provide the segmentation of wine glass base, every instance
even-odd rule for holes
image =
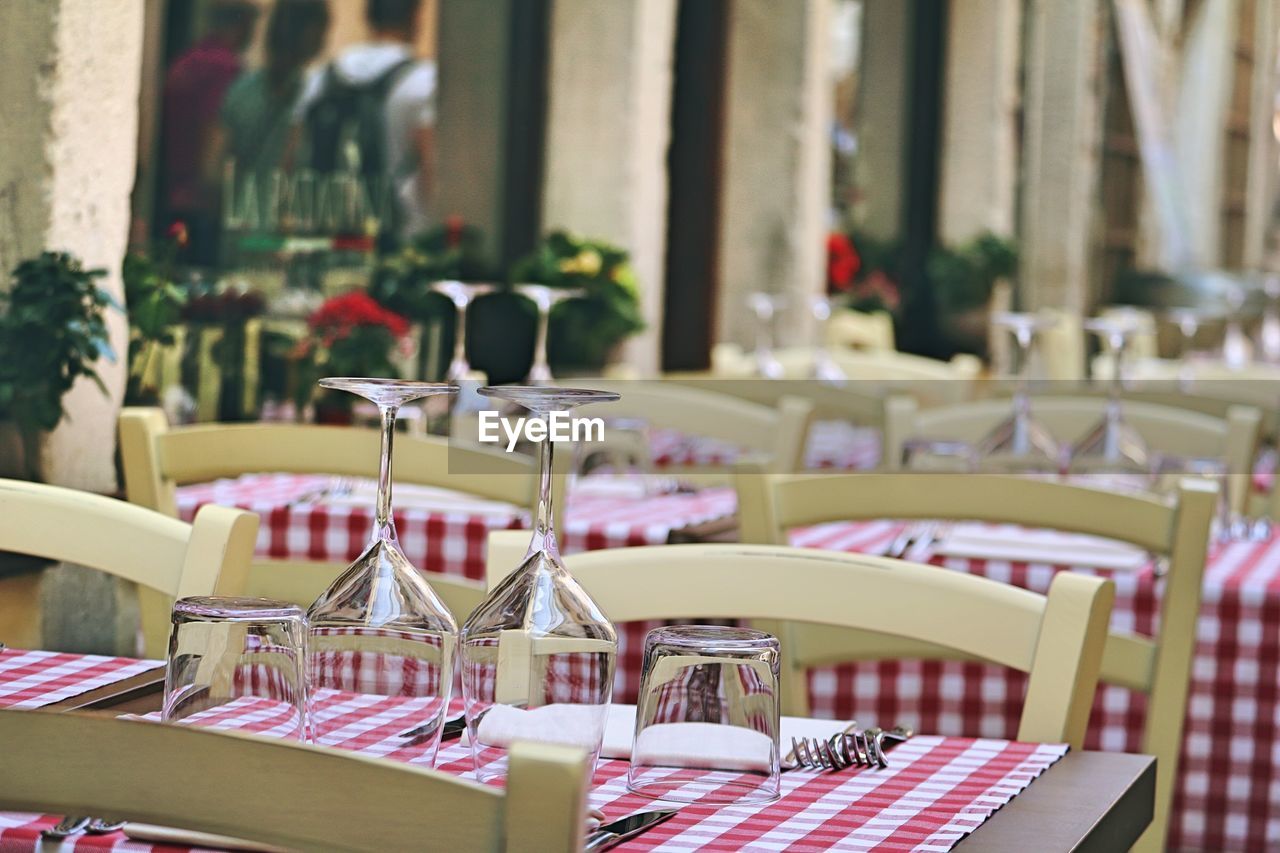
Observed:
[[[1044,426],[1027,414],[1013,414],[994,428],[977,445],[977,452],[980,462],[996,458],[1022,469],[1045,467],[1056,471],[1061,468],[1063,460],[1063,449]]]
[[[1117,417],[1105,418],[1071,449],[1067,468],[1072,471],[1096,471],[1102,469],[1117,469],[1149,474],[1153,463],[1153,457],[1145,441],[1138,432]]]

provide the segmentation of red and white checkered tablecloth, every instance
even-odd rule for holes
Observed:
[[[1180,772],[1170,837],[1171,849],[1227,851],[1280,850],[1280,675],[1280,537],[1264,542],[1214,545],[1206,570]],[[863,725],[901,723],[949,735],[1008,737],[1016,731],[1026,680],[1020,673],[976,663],[897,661],[823,668],[810,673],[810,693],[815,717],[856,718]],[[1147,697],[1120,687],[1102,685],[1095,702],[1085,748],[1139,752]],[[1117,590],[1112,627],[1149,636],[1155,630],[1161,590],[1151,565],[1139,571],[1104,571],[1072,566],[1077,571],[1111,577]],[[893,522],[841,522],[792,531],[792,545],[883,554],[903,525]],[[1060,565],[922,555],[914,556],[946,568],[981,575],[1044,593]]]
[[[54,704],[162,666],[162,661],[9,649],[0,649],[0,708],[32,709]]]
[[[895,748],[891,767],[887,770],[851,769],[837,773],[795,771],[782,774],[782,799],[765,806],[715,807],[695,804],[683,807],[675,817],[619,848],[629,850],[720,851],[757,850],[850,851],[878,850],[947,851],[991,816],[1066,753],[1065,745],[1038,745],[999,740],[920,736]],[[351,711],[361,722],[349,726],[350,736],[342,747],[396,760],[414,760],[420,752],[404,753],[402,733],[420,724],[421,710],[402,697],[360,697],[364,705]],[[653,808],[653,801],[625,791],[626,761],[604,760],[597,766],[590,800],[611,819]],[[277,716],[289,713],[280,703],[248,698],[208,713],[206,723],[214,727],[277,734],[289,726]],[[23,853],[39,850],[39,831],[57,822],[58,815],[0,814],[0,852]],[[79,835],[60,844],[60,853],[110,850],[119,853],[176,853],[187,848],[133,842],[120,833],[94,837]],[[443,771],[466,777],[473,770],[470,748],[454,741],[441,749],[436,766]],[[707,772],[703,784],[716,782],[715,773]]]
[[[881,434],[877,428],[857,426],[848,422],[823,420],[811,425],[805,452],[806,469],[871,470],[879,464],[881,456]],[[744,455],[746,449],[729,442],[706,437],[694,437],[673,429],[651,429],[646,434],[655,467],[659,469],[676,466],[691,467],[728,466]]]
[[[235,506],[258,513],[262,519],[256,553],[264,558],[342,562],[354,560],[368,543],[373,523],[372,506],[315,502],[308,499],[331,482],[329,476],[257,473],[177,489],[179,515],[190,522],[199,507],[207,503]],[[737,499],[731,488],[714,488],[691,493],[671,493],[640,498],[591,495],[569,496],[564,518],[561,543],[565,553],[629,546],[665,544],[674,530],[733,516]],[[453,513],[407,508],[393,512],[400,544],[412,564],[425,571],[482,581],[485,575],[485,547],[490,530],[526,527],[528,513],[512,507],[512,515]],[[636,622],[620,626],[614,701],[631,702],[638,692],[645,634],[660,622]]]

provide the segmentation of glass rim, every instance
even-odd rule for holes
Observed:
[[[766,632],[744,627],[711,625],[685,624],[658,627],[650,630],[645,639],[645,649],[660,645],[699,650],[748,651],[752,652],[779,648],[779,641],[776,636]]]
[[[203,620],[250,622],[259,621],[305,620],[305,610],[299,605],[275,599],[229,596],[193,596],[179,599],[174,604],[172,615],[175,619],[180,616]]]
[[[617,392],[573,387],[542,385],[487,385],[478,389],[477,393],[484,397],[507,400],[531,409],[540,405],[551,406],[575,406],[599,402],[612,402],[620,399],[621,395]]]

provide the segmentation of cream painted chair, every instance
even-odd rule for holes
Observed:
[[[27,812],[107,815],[242,839],[259,844],[322,853],[434,849],[470,853],[574,853],[583,847],[590,774],[585,752],[561,745],[520,743],[511,748],[509,776],[504,790],[401,762],[259,736],[70,713],[0,710],[0,751],[8,767],[22,770],[0,774],[0,808]]]
[[[1246,508],[1250,485],[1248,476],[1258,451],[1262,415],[1255,407],[1230,406],[1224,418],[1139,400],[1125,400],[1124,419],[1142,435],[1151,449],[1184,457],[1222,459],[1233,476],[1228,477],[1227,498],[1232,511],[1243,512]],[[978,441],[1009,416],[1013,404],[1007,397],[919,411],[906,435],[947,440]],[[1036,396],[1031,403],[1034,416],[1059,442],[1070,443],[1083,437],[1104,415],[1108,399],[1102,395],[1084,396]],[[902,458],[901,446],[885,444],[885,454]]]
[[[869,352],[892,352],[896,350],[895,334],[892,315],[884,311],[864,312],[847,309],[836,309],[825,326],[825,339],[828,347],[851,349]]]
[[[848,383],[842,386],[836,386],[814,380],[725,379],[693,374],[672,374],[665,381],[725,394],[768,406],[778,407],[785,396],[806,400],[814,406],[813,421],[838,420],[878,429],[885,447],[900,447],[913,430],[918,404],[910,395],[898,392],[878,392],[867,388],[868,383]],[[899,467],[901,452],[882,455],[881,467],[893,470]]]
[[[153,658],[165,658],[169,631],[169,614],[174,598],[198,595],[243,595],[259,521],[255,515],[231,508],[211,506],[202,508],[191,525],[112,498],[69,489],[19,481],[0,480],[0,550],[87,566],[139,584],[139,594],[149,590],[157,605],[143,610],[144,655]],[[36,645],[40,634],[39,588],[27,576],[0,580],[0,641],[20,646]]]
[[[716,439],[743,448],[758,459],[771,471],[784,472],[803,470],[806,439],[813,417],[813,404],[801,398],[782,397],[774,407],[750,402],[722,393],[684,386],[666,380],[622,381],[600,378],[575,380],[563,383],[572,386],[612,391],[620,394],[620,400],[583,410],[583,416],[640,420],[652,427],[675,430],[688,436]],[[728,483],[732,475],[730,467],[726,466],[679,466],[664,468],[663,472],[704,483]]]
[[[126,491],[131,502],[177,516],[176,486],[257,472],[311,473],[358,477],[375,476],[381,437],[376,429],[285,424],[212,424],[171,428],[160,409],[126,408],[120,418],[120,441]],[[523,508],[533,505],[536,481],[535,463],[528,458],[487,449],[452,446],[447,439],[433,436],[397,435],[394,447],[394,475],[397,482],[442,487]],[[347,565],[341,563],[266,560],[255,562],[248,581],[249,594],[309,605]],[[461,580],[441,586],[442,597],[453,612],[464,616],[483,599],[482,584]],[[563,507],[564,476],[555,477],[556,507]]]
[[[803,620],[816,626],[839,626],[940,645],[961,654],[1009,666],[1031,675],[1018,734],[1021,740],[1082,745],[1114,595],[1113,582],[1063,572],[1045,597],[980,577],[885,558],[790,547],[698,544],[619,548],[575,554],[569,562],[572,573],[613,621],[716,618]],[[526,543],[510,531],[491,532],[488,549],[489,583],[493,587],[517,565]],[[803,671],[787,670],[783,681],[804,680]],[[876,602],[875,606],[850,606],[856,600]]]
[[[1149,699],[1141,750],[1158,757],[1156,817],[1140,845],[1143,850],[1162,851],[1177,773],[1210,526],[1217,501],[1217,487],[1209,481],[1185,479],[1175,500],[1108,492],[1058,483],[1011,476],[915,474],[769,475],[742,467],[737,478],[741,535],[744,543],[785,544],[789,529],[839,520],[900,519],[972,520],[1083,533],[1130,543],[1167,560],[1159,631],[1151,638],[1113,630],[1108,636],[1101,668],[1101,680],[1147,694]],[[792,625],[784,630],[784,664],[793,670],[856,660],[955,657],[938,648],[869,634]],[[793,679],[788,701],[792,713],[803,713],[808,707],[807,690]]]

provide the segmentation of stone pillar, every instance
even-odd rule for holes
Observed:
[[[855,208],[855,219],[860,230],[882,241],[900,236],[903,217],[906,139],[908,68],[911,51],[911,4],[902,0],[865,0],[857,108],[858,150],[855,162],[855,182],[860,197]],[[955,14],[961,4],[952,4],[951,14]]]
[[[1083,313],[1089,308],[1091,235],[1098,185],[1101,122],[1099,93],[1101,32],[1100,0],[1031,0],[1027,7],[1023,157],[1023,196],[1021,200],[1021,305],[1031,311],[1045,306]]]
[[[5,56],[5,73],[0,76],[0,268],[7,273],[18,261],[48,249],[71,251],[91,267],[103,267],[110,272],[101,284],[123,301],[120,267],[127,240],[137,140],[138,100],[144,14],[142,0],[120,0],[107,4],[86,0],[11,0],[0,5],[0,55]],[[104,360],[96,366],[110,392],[106,397],[89,381],[81,381],[63,398],[68,417],[47,439],[42,457],[45,480],[97,491],[114,491],[116,484],[114,465],[115,423],[125,384],[128,322],[120,312],[109,315],[111,339],[119,358],[114,364]]]
[[[642,2],[600,2],[596,0],[555,0],[550,28],[548,100],[543,208],[544,230],[564,229],[618,243],[630,251],[641,290],[642,310],[648,328],[628,345],[628,362],[645,371],[655,371],[659,364],[664,276],[667,185],[666,156],[669,136],[675,15],[675,0],[646,0]]]
[[[967,0],[951,4],[946,59],[946,101],[942,149],[939,233],[944,245],[961,244],[987,230],[1006,237],[1015,233],[1015,193],[1018,166],[1017,135],[1022,37],[1022,0]]]
[[[437,161],[434,207],[439,216],[457,215],[484,230],[487,251],[496,257],[503,245],[503,202],[506,171],[506,155],[509,37],[512,0],[441,0],[438,22],[440,37],[436,143]]]
[[[811,322],[806,298],[824,291],[830,184],[830,92],[827,71],[829,0],[735,0],[730,7],[722,220],[720,243],[720,279],[716,324],[718,340],[751,346],[755,327],[746,306],[746,295],[757,290],[790,295],[792,306],[778,317],[778,343],[787,347],[809,343]]]
[[[1245,268],[1256,269],[1264,267],[1274,268],[1273,259],[1267,257],[1269,232],[1272,228],[1272,206],[1276,197],[1278,147],[1273,128],[1275,101],[1278,80],[1275,65],[1266,59],[1277,54],[1277,29],[1280,25],[1280,3],[1275,0],[1257,0],[1255,7],[1254,77],[1251,94],[1250,159],[1246,207],[1244,259]]]

